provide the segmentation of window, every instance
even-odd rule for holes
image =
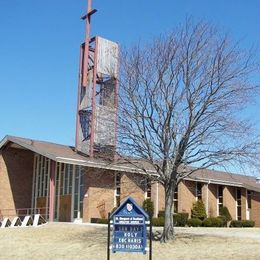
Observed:
[[[72,193],[72,186],[73,170],[73,165],[67,164],[65,166],[64,180],[63,195],[68,195]]]
[[[60,195],[64,195],[65,177],[64,179],[65,175],[64,177],[65,173],[65,164],[63,163],[61,163],[60,168]]]
[[[237,187],[236,193],[237,207],[237,220],[241,220],[241,189],[238,189]]]
[[[84,168],[80,166],[76,165],[75,168],[75,174],[74,199],[74,212],[73,217],[76,218],[82,218],[83,216],[83,208],[84,192]]]
[[[220,210],[223,206],[223,187],[224,186],[218,185],[218,215],[219,215]]]
[[[174,193],[174,213],[177,213],[178,211],[178,187],[176,187]]]
[[[120,173],[116,173],[115,176],[115,205],[116,207],[120,206],[120,202],[121,186],[121,175]]]
[[[196,200],[202,200],[202,183],[198,182],[196,182]]]
[[[145,179],[145,199],[151,199],[151,181],[149,179]]]
[[[248,190],[247,193],[247,208],[250,209],[251,209],[251,202],[252,196],[252,192]]]
[[[59,196],[60,192],[59,194],[60,180],[60,163],[57,163],[56,166],[55,187],[55,219],[58,219],[58,215],[59,201]]]
[[[50,160],[47,158],[43,156],[39,155],[35,155],[33,173],[33,183],[32,192],[33,190],[32,197],[32,208],[37,207],[37,198],[42,197],[47,197],[48,195],[49,176],[50,168]]]

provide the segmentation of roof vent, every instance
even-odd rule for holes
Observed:
[[[256,183],[260,184],[260,177],[257,177],[256,179]]]

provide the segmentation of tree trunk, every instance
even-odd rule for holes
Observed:
[[[161,239],[161,242],[165,243],[169,240],[170,240],[174,239],[174,235],[173,216],[173,210],[172,212],[173,207],[173,203],[175,186],[176,185],[170,184],[165,187],[165,220],[164,227]]]

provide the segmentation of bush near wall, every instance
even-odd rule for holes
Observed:
[[[224,222],[224,226],[227,226],[232,219],[231,215],[227,207],[223,206],[225,207],[221,207],[219,212],[220,218],[221,216]]]
[[[165,211],[159,211],[158,214],[158,218],[161,217],[165,217]]]
[[[100,218],[91,218],[90,222],[93,223],[97,223],[99,219]]]
[[[199,200],[194,203],[193,202],[193,206],[191,212],[191,218],[197,218],[201,220],[203,220],[208,217],[207,216],[205,206],[202,200]]]
[[[155,226],[160,226],[158,227],[163,226],[164,226],[164,217],[160,217],[156,218],[153,218],[152,221],[152,225]]]
[[[255,226],[255,222],[250,220],[244,220],[240,221],[236,220],[233,220],[232,222],[231,220],[230,227],[253,227]]]
[[[108,219],[103,219],[105,218],[101,219],[98,219],[97,223],[100,224],[108,224]]]
[[[207,218],[202,222],[202,226],[205,227],[224,227],[226,225],[226,221],[225,218],[221,217],[209,217],[211,218]]]
[[[151,218],[153,217],[154,213],[154,206],[153,201],[150,200],[152,199],[145,199],[143,203],[143,208],[149,216]]]
[[[202,226],[202,220],[201,220],[198,218],[191,218],[189,219],[188,219],[187,223],[189,227],[198,227]]]
[[[182,227],[186,226],[188,220],[189,214],[187,213],[175,213],[173,216],[173,220],[174,226],[178,226]]]
[[[189,214],[187,213],[174,213],[173,216],[173,220],[174,226],[181,227],[183,227],[187,225],[188,218]],[[163,218],[163,220],[165,216],[165,212],[163,211],[159,211],[158,216],[158,218]]]
[[[231,221],[232,219],[231,215],[227,207],[226,206],[222,206],[224,207],[221,207],[219,211],[219,215],[225,217],[226,221]]]

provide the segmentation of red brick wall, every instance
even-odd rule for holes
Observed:
[[[84,207],[83,222],[89,222],[91,218],[101,218],[103,213],[105,215],[114,208],[114,172],[91,169],[89,168],[86,174],[86,192],[87,196],[84,199]],[[144,194],[145,194],[143,177],[124,173],[121,178],[121,202],[129,196],[132,196],[141,206],[144,199]],[[196,201],[196,182],[190,181],[182,181],[178,186],[178,212],[187,212],[190,216],[193,203]],[[208,195],[208,217],[217,217],[217,189],[218,185],[214,184],[209,184],[207,189],[207,185],[203,183],[202,190],[202,198],[205,204],[205,208],[207,205],[207,193]],[[223,205],[227,207],[233,219],[236,219],[236,187],[224,186],[223,195]],[[254,193],[252,200],[252,204],[251,219],[256,222],[256,226],[260,226],[260,193]],[[162,185],[158,183],[158,211],[164,210],[164,189]],[[241,190],[242,198],[242,219],[246,219],[246,190],[242,188]],[[157,185],[156,183],[152,185],[152,199],[156,208]]]
[[[246,200],[247,200],[246,194],[246,190],[245,188],[241,188],[241,216],[242,220],[246,220],[246,210],[247,204]]]
[[[216,217],[217,215],[217,185],[213,184],[209,184],[208,187],[209,191],[208,189],[208,216],[211,217]]]
[[[164,211],[165,209],[165,192],[164,188],[160,183],[158,186],[158,212],[160,211]]]
[[[83,222],[90,222],[91,218],[100,218],[107,217],[107,214],[113,210],[114,206],[114,196],[115,188],[114,177],[115,172],[112,171],[88,168],[85,175],[85,190],[86,194],[84,199],[83,214]],[[143,176],[139,176],[132,174],[123,173],[121,177],[121,191],[120,198],[121,202],[125,200],[128,196],[133,197],[139,205],[142,205],[144,198],[144,185]]]
[[[233,220],[237,219],[236,218],[236,209],[237,211],[236,204],[236,187],[226,186],[223,191],[223,206],[226,206],[228,209],[230,213]]]
[[[91,218],[100,218],[107,217],[107,214],[113,210],[114,206],[114,176],[113,172],[105,170],[99,170],[91,168],[87,168],[85,176],[85,194],[83,205],[83,222],[90,222]]]
[[[256,227],[260,227],[260,193],[254,192],[253,192],[251,204],[251,220],[255,221],[255,225]]]
[[[125,200],[128,196],[130,196],[135,199],[137,203],[141,206],[142,206],[144,200],[145,194],[145,180],[143,175],[129,174],[127,174],[123,173],[121,179],[121,197],[120,195],[121,202]]]
[[[181,181],[178,186],[178,211],[181,212],[185,212],[189,213],[189,217],[191,215],[191,211],[193,204],[196,200],[195,194],[196,192],[196,182],[188,181],[184,181],[186,180],[182,181]]]
[[[155,182],[153,184],[152,182],[151,191],[151,200],[153,201],[154,205],[154,217],[157,217],[158,212],[159,202],[157,198],[157,193],[159,189],[159,184]]]
[[[32,186],[33,170],[33,152],[25,150],[19,149],[10,148],[6,147],[0,154],[0,209],[29,208],[31,207]]]

